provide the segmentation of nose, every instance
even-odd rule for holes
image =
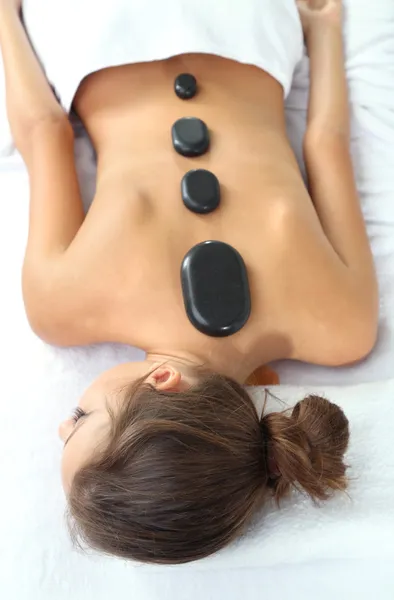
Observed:
[[[58,432],[59,437],[64,443],[70,434],[73,428],[74,422],[72,419],[68,419],[64,421],[59,425]]]

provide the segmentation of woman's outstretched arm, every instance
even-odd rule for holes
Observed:
[[[349,276],[354,282],[354,287],[365,303],[366,312],[376,323],[378,308],[378,296],[376,279],[372,255],[356,186],[350,149],[350,116],[346,76],[342,24],[342,0],[302,0],[298,3],[310,60],[310,92],[307,128],[304,143],[304,154],[311,196],[324,232],[332,247],[348,270]]]
[[[15,143],[23,158],[28,170],[30,185],[30,209],[29,232],[23,272],[23,288],[26,307],[30,319],[36,321],[45,311],[54,310],[56,302],[52,292],[59,286],[53,282],[63,279],[65,255],[84,219],[84,214],[74,160],[74,134],[67,116],[55,98],[32,48],[20,19],[18,0],[0,0],[0,43],[5,73],[8,118]],[[67,265],[68,270],[72,269],[72,265]]]
[[[83,212],[73,155],[74,134],[67,116],[55,98],[31,46],[21,21],[17,4],[19,0],[0,0],[0,41],[5,73],[7,110],[9,122],[15,143],[23,158],[28,169],[31,189],[29,247],[28,252],[49,255],[64,251],[72,241],[83,220]]]
[[[0,43],[4,66],[6,89],[6,98],[8,119],[16,146],[28,165],[31,159],[33,134],[37,127],[44,122],[55,121],[67,121],[66,116],[53,94],[29,41],[21,21],[19,8],[20,0],[0,0]]]

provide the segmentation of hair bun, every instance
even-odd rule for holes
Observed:
[[[342,460],[348,446],[349,436],[349,423],[341,408],[322,397],[311,395],[296,404],[290,416],[285,412],[268,414],[263,417],[261,423],[268,447],[267,461],[277,466],[279,476],[273,483],[275,497],[277,501],[289,493],[292,487],[300,487],[315,500],[325,500],[334,490],[343,490],[347,487],[346,466]]]
[[[316,448],[322,451],[333,452],[340,453],[342,457],[348,447],[349,437],[349,422],[344,412],[340,407],[324,398],[314,395],[310,395],[300,402],[297,403],[292,412],[292,418],[297,424],[306,434],[310,443],[312,452]]]

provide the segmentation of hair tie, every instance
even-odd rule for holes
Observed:
[[[268,454],[266,462],[267,467],[268,477],[270,480],[274,480],[278,479],[281,475],[276,459],[273,457],[272,453],[268,451]]]

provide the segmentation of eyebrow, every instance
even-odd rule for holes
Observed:
[[[81,427],[86,420],[86,418],[92,413],[88,413],[83,416],[82,415],[71,433],[66,440],[64,444],[64,449],[70,440]]]

